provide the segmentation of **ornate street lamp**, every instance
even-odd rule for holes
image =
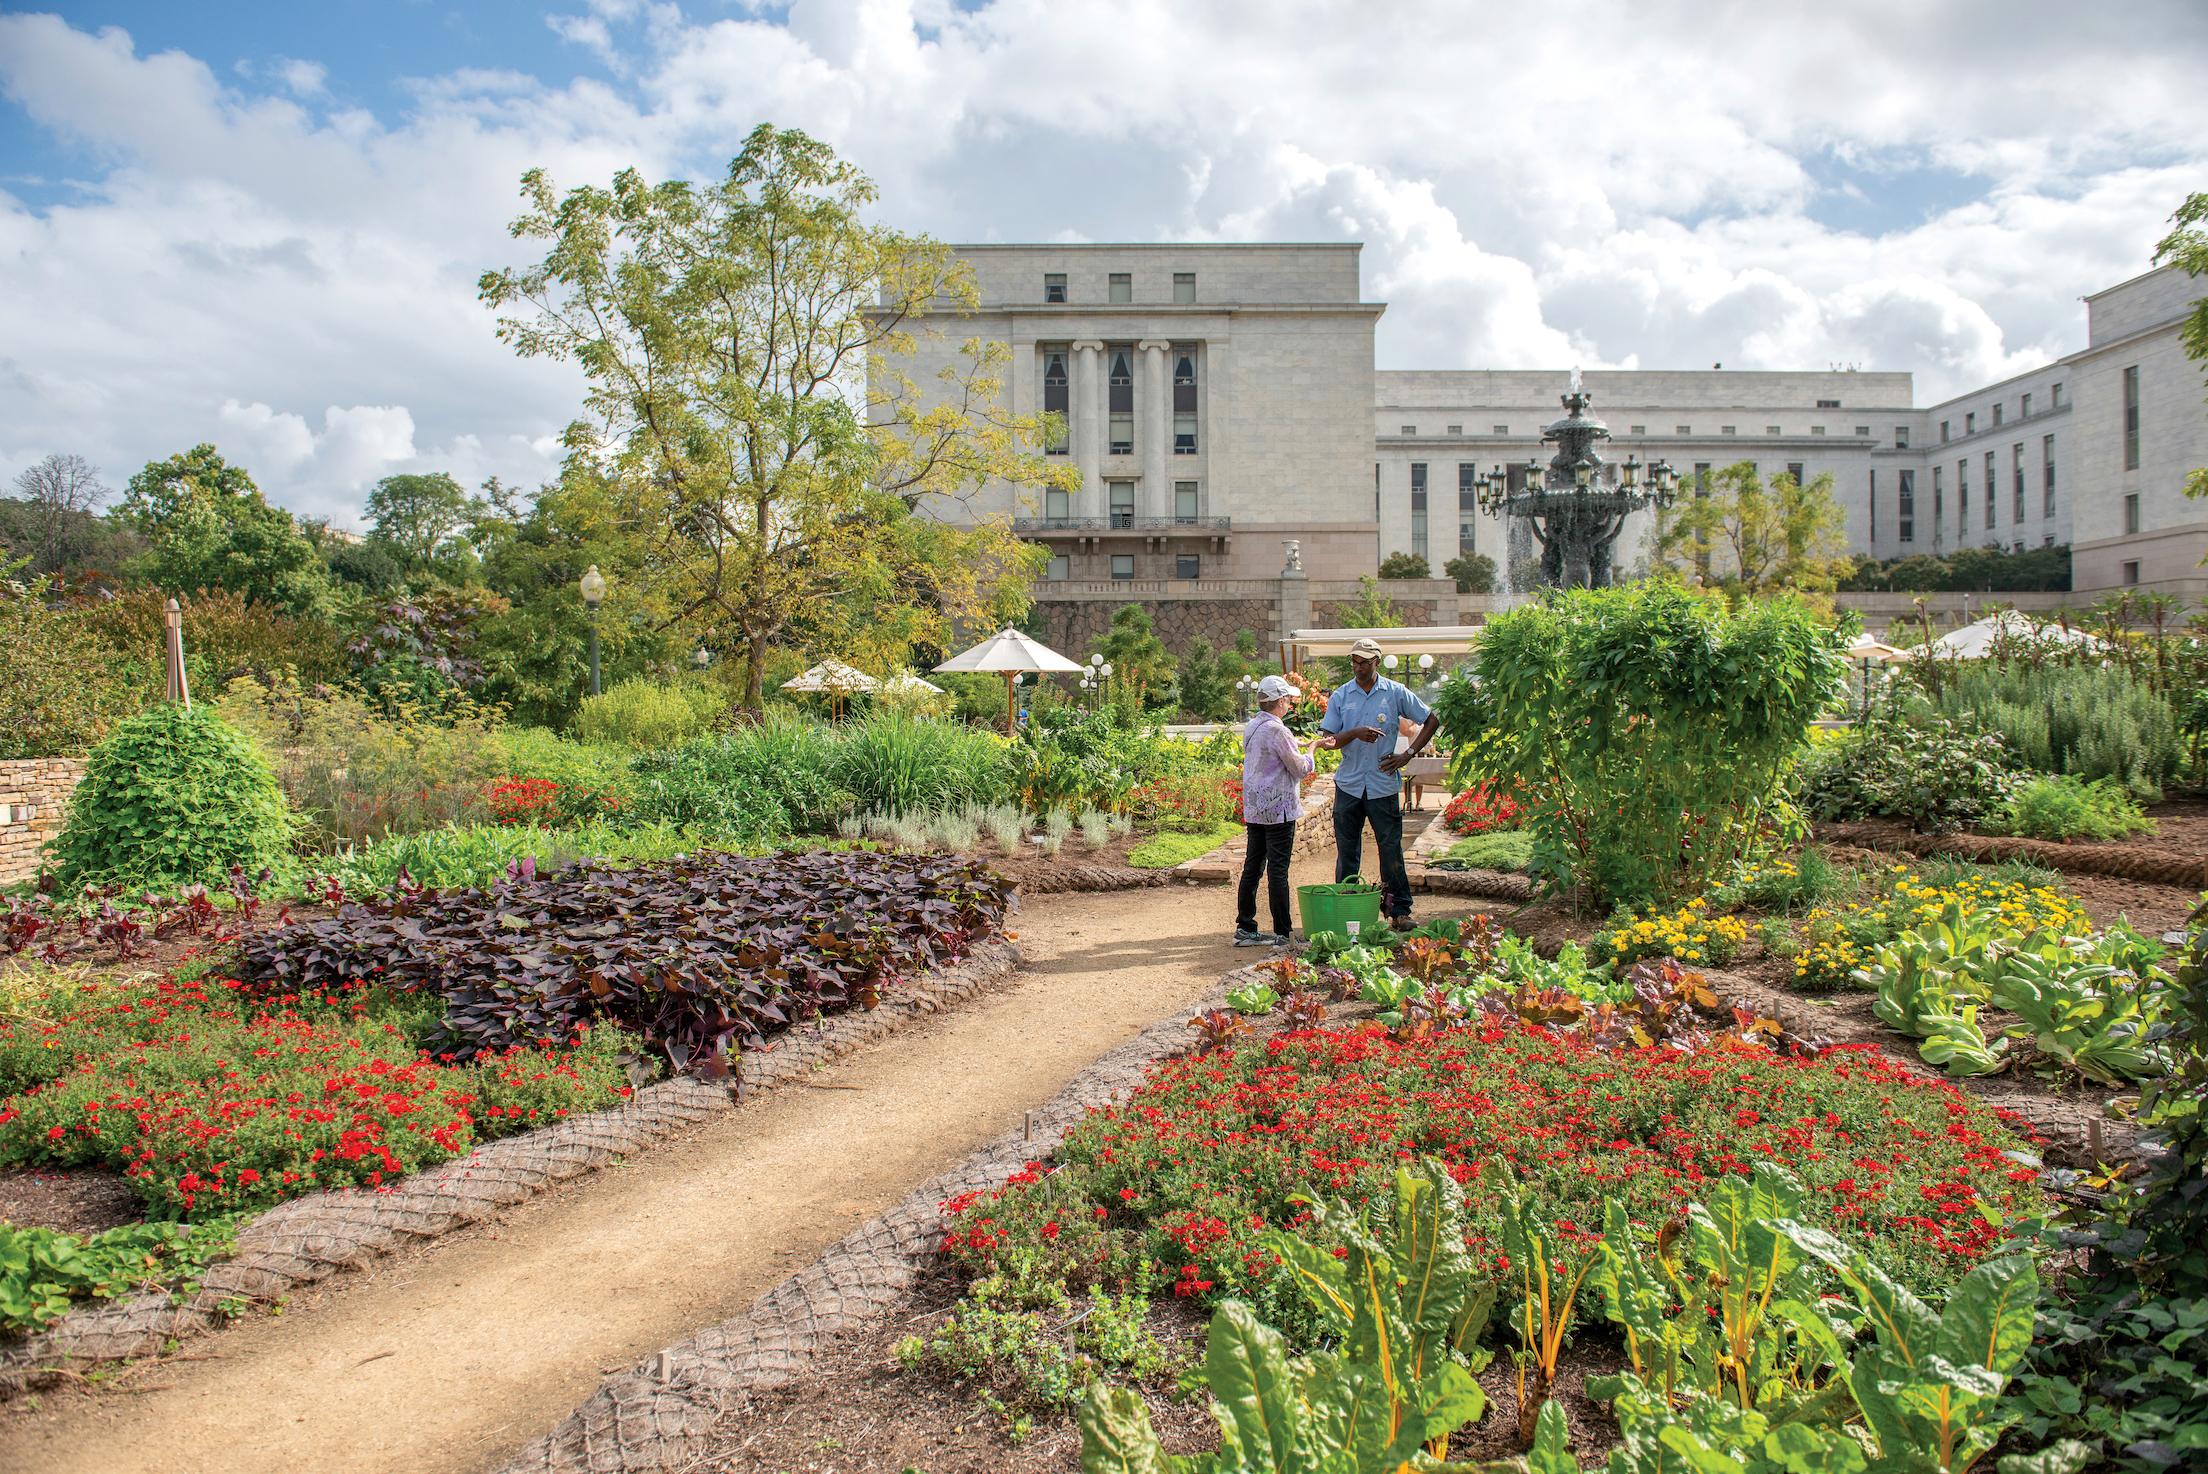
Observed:
[[[585,606],[588,623],[588,658],[590,691],[593,696],[601,695],[598,612],[606,591],[607,583],[595,564],[591,564],[579,581],[579,590]]]
[[[1645,507],[1668,508],[1677,497],[1678,475],[1666,461],[1644,465],[1634,456],[1615,466],[1600,455],[1598,443],[1611,437],[1606,425],[1588,411],[1592,397],[1582,390],[1579,370],[1574,369],[1569,392],[1560,400],[1567,414],[1544,429],[1542,442],[1557,444],[1557,452],[1545,465],[1536,458],[1526,462],[1514,489],[1511,469],[1500,466],[1474,479],[1480,507],[1489,514],[1525,517],[1542,547],[1541,578],[1548,585],[1570,587],[1607,586],[1610,582],[1615,544],[1628,514]]]

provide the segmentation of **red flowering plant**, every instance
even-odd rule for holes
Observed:
[[[573,1111],[601,1108],[630,1093],[620,1056],[637,1042],[607,1025],[586,1031],[570,1045],[489,1053],[464,1066],[423,1054],[414,1038],[430,1021],[417,1006],[361,989],[336,1000],[313,995],[250,1002],[238,996],[236,983],[165,979],[150,987],[107,989],[53,1020],[0,1019],[0,1088],[18,1092],[0,1101],[0,1165],[103,1166],[122,1171],[156,1216],[200,1219],[261,1207],[322,1187],[375,1186],[470,1150],[480,1139],[516,1133]]]
[[[491,784],[485,795],[486,804],[496,822],[508,825],[554,825],[563,817],[561,785],[551,779],[508,777]]]
[[[2044,1207],[2022,1129],[1945,1082],[1924,1082],[1875,1050],[1836,1050],[1801,1058],[1729,1041],[1690,1055],[1667,1047],[1601,1050],[1583,1038],[1492,1022],[1400,1039],[1372,1027],[1279,1034],[1261,1051],[1190,1056],[1159,1065],[1125,1103],[1094,1112],[1066,1138],[1058,1172],[946,1205],[951,1253],[972,1273],[988,1273],[1033,1242],[1044,1223],[1089,1215],[1126,1247],[1089,1253],[1110,1263],[1156,1262],[1155,1284],[1198,1298],[1238,1295],[1298,1325],[1297,1295],[1280,1287],[1265,1231],[1311,1229],[1311,1199],[1384,1200],[1399,1163],[1430,1156],[1467,1184],[1490,1162],[1509,1166],[1555,1236],[1592,1242],[1612,1200],[1652,1231],[1678,1216],[1712,1179],[1746,1175],[1759,1160],[1781,1163],[1806,1184],[1803,1220],[1867,1245],[1872,1261],[1920,1294],[1942,1291],[2004,1239],[2000,1224]],[[1502,1227],[1495,1205],[1471,1194],[1470,1245],[1499,1255]],[[970,1233],[985,1218],[986,1243]]]
[[[1520,804],[1492,785],[1480,782],[1457,792],[1443,812],[1443,823],[1458,834],[1471,835],[1499,829],[1514,829],[1522,824]]]
[[[1128,795],[1127,812],[1139,823],[1169,829],[1202,830],[1229,819],[1241,818],[1241,777],[1214,770],[1157,777],[1134,788]]]

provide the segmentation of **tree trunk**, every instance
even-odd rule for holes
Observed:
[[[748,633],[746,651],[746,681],[743,705],[745,710],[755,717],[763,714],[763,675],[768,642],[763,630]]]

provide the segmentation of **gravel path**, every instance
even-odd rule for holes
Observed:
[[[1216,887],[1050,896],[1029,900],[1014,921],[1026,962],[1016,983],[824,1070],[810,1086],[779,1091],[478,1227],[296,1296],[281,1314],[258,1314],[174,1360],[126,1372],[117,1391],[51,1393],[0,1417],[0,1471],[83,1474],[123,1471],[401,1471],[412,1474],[485,1469],[540,1435],[616,1370],[696,1329],[732,1316],[848,1232],[1047,1101],[1089,1062],[1202,994],[1221,973],[1258,955],[1230,947],[1232,898]],[[1330,852],[1302,859],[1296,881],[1331,879]]]

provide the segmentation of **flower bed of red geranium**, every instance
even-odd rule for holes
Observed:
[[[1453,831],[1467,836],[1495,829],[1508,829],[1520,826],[1521,806],[1506,795],[1494,791],[1487,784],[1478,784],[1458,792],[1443,812],[1443,823]]]
[[[249,1004],[235,995],[235,982],[166,980],[96,990],[84,1005],[52,1020],[0,1019],[0,1086],[17,1091],[0,1101],[0,1166],[102,1166],[125,1173],[154,1216],[196,1219],[253,1209],[326,1186],[374,1186],[469,1151],[480,1140],[516,1133],[570,1113],[600,1108],[631,1093],[618,1057],[625,1044],[617,1029],[600,1025],[563,1049],[512,1049],[462,1066],[428,1056],[414,1042],[427,1020],[360,989],[341,1000],[302,996]]]
[[[1199,1054],[1159,1065],[1125,1103],[1094,1112],[1068,1135],[1053,1170],[1034,1168],[1000,1190],[947,1202],[947,1249],[973,1274],[1039,1255],[1074,1283],[1149,1260],[1159,1283],[1200,1299],[1233,1293],[1265,1300],[1276,1262],[1261,1241],[1266,1230],[1309,1223],[1308,1197],[1364,1200],[1384,1193],[1399,1161],[1432,1155],[1470,1184],[1487,1161],[1507,1162],[1550,1224],[1567,1238],[1598,1235],[1606,1201],[1622,1200],[1634,1220],[1653,1227],[1678,1214],[1708,1179],[1776,1161],[1808,1187],[1807,1219],[1864,1246],[1878,1264],[1921,1293],[1949,1285],[2003,1237],[1996,1224],[2042,1206],[2026,1139],[1986,1106],[1946,1083],[1925,1083],[1876,1051],[1836,1050],[1805,1059],[1738,1044],[1687,1054],[1663,1047],[1604,1052],[1577,1038],[1513,1025],[1454,1029],[1423,1039],[1395,1039],[1376,1028],[1285,1033],[1255,1052]],[[1492,1208],[1469,1194],[1473,1242],[1499,1243]]]

